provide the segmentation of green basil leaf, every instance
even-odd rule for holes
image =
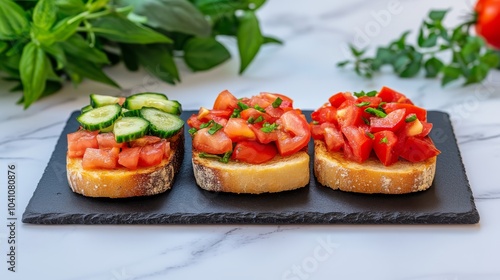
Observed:
[[[56,25],[52,28],[51,33],[54,39],[54,41],[59,42],[65,41],[69,38],[74,34],[75,34],[82,20],[80,19],[76,20],[72,20],[71,16],[63,19],[56,23]]]
[[[268,36],[264,36],[264,39],[263,44],[277,44],[282,45],[283,43],[283,41],[273,37]]]
[[[66,63],[66,56],[63,49],[62,48],[60,44],[44,45],[42,44],[41,46],[44,51],[49,54],[56,60],[57,64],[57,69],[62,69]]]
[[[231,56],[229,52],[223,45],[213,38],[209,37],[210,38],[193,38],[188,41],[184,47],[184,59],[187,65],[194,71],[206,70],[214,67],[222,63],[230,58]]]
[[[6,49],[7,51],[8,45],[6,42],[0,41],[0,54],[4,52]]]
[[[137,56],[140,65],[142,65],[149,73],[166,82],[174,85],[178,81],[180,81],[178,70],[172,55],[167,45],[159,44],[151,44],[149,45],[134,45],[133,47],[134,51]]]
[[[13,55],[6,55],[0,54],[0,69],[1,69],[5,72],[11,77],[20,79],[19,72],[19,68],[21,57],[22,51],[20,51],[13,54]],[[7,54],[10,52],[8,51],[7,50]]]
[[[434,21],[442,21],[446,15],[448,11],[449,10],[434,10],[429,13],[429,18]]]
[[[449,83],[456,80],[460,77],[462,73],[460,69],[461,68],[459,68],[452,66],[445,66],[441,68],[441,72],[443,73],[442,86],[444,86]]]
[[[220,16],[215,22],[213,28],[213,34],[216,35],[223,35],[236,36],[237,32],[238,21],[237,17],[233,14],[228,15]]]
[[[404,68],[404,69],[399,75],[400,77],[407,78],[416,76],[419,72],[421,68],[422,64],[423,55],[417,52],[416,52],[412,54],[411,62]]]
[[[444,64],[438,59],[434,57],[432,57],[426,61],[424,65],[426,73],[426,77],[431,78],[433,78],[437,76],[440,72]]]
[[[487,64],[481,63],[480,64],[473,66],[468,77],[466,77],[466,81],[464,85],[467,85],[480,82],[484,80],[487,76],[490,69],[490,68]]]
[[[500,66],[500,52],[498,53],[494,51],[490,50],[488,50],[485,54],[480,57],[480,62],[485,64],[492,68],[496,68],[496,67]]]
[[[79,34],[75,34],[70,37],[65,41],[59,43],[62,48],[66,53],[71,55],[75,57],[80,57],[91,62],[98,64],[110,64],[107,55],[97,48],[91,47],[85,39]]]
[[[194,0],[196,6],[202,13],[207,15],[214,19],[216,19],[223,16],[230,15],[234,14],[236,10],[244,10],[246,5],[248,8],[248,4],[242,3],[242,1],[228,0]]]
[[[423,42],[421,46],[421,47],[426,48],[430,48],[436,46],[439,35],[435,33],[431,33]]]
[[[254,12],[250,11],[245,11],[243,15],[239,20],[239,24],[237,32],[238,49],[240,56],[240,67],[239,74],[243,73],[244,71],[255,57],[263,43],[264,39],[261,33],[258,20]]]
[[[402,54],[395,58],[395,59],[392,64],[394,71],[395,72],[399,75],[405,70],[412,61],[410,57],[409,59],[409,56],[405,54]]]
[[[65,70],[69,72],[71,78],[76,85],[81,79],[81,77],[85,77],[95,81],[110,85],[111,86],[119,88],[119,85],[105,74],[100,66],[91,61],[87,60],[85,56],[75,56],[67,53],[67,62]]]
[[[55,0],[55,4],[57,8],[58,13],[62,14],[64,16],[76,15],[80,13],[85,11],[85,5],[82,0]]]
[[[202,13],[191,3],[187,0],[119,0],[118,3],[125,6],[132,5],[134,8],[134,13],[147,18],[147,25],[156,28],[162,29],[168,31],[173,31],[205,37],[209,35],[211,31],[211,26]]]
[[[33,11],[33,21],[34,25],[44,30],[48,30],[52,27],[56,20],[56,6],[54,0],[39,0],[36,5]]]
[[[0,3],[0,39],[7,40],[11,40],[19,38],[22,34],[28,32],[29,28],[29,24],[26,13],[23,8],[18,5],[12,0],[2,0]]]
[[[116,42],[141,44],[160,43],[172,43],[172,40],[164,35],[142,25],[137,24],[118,14],[112,14],[92,20],[93,30],[95,34],[105,38]]]
[[[23,49],[20,64],[20,75],[23,86],[24,96],[24,107],[27,108],[35,101],[39,99],[45,88],[48,72],[47,70],[51,67],[50,63],[43,50],[34,43],[30,41]]]
[[[121,52],[121,57],[124,63],[124,64],[129,71],[137,71],[139,68],[139,64],[137,56],[133,50],[133,47],[127,44],[119,44],[119,45]]]
[[[250,8],[252,10],[256,10],[262,6],[266,1],[267,0],[245,0],[245,1],[247,4],[248,8]]]

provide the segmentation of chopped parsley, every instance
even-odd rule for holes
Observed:
[[[264,121],[264,119],[262,115],[260,115],[260,116],[256,118],[251,117],[246,121],[251,124],[258,123]]]
[[[248,109],[249,107],[249,106],[240,101],[236,104],[243,110]]]
[[[406,124],[407,123],[415,121],[417,118],[418,117],[414,114],[410,116],[405,119]]]
[[[277,127],[278,125],[276,123],[270,124],[266,122],[265,124],[264,122],[262,129],[261,127],[261,131],[266,132],[264,133],[269,133],[273,131],[278,128]]]
[[[217,131],[223,128],[223,126],[215,122],[213,122],[213,124],[208,131],[209,134],[212,135],[216,133]]]
[[[364,111],[368,113],[372,114],[378,117],[383,118],[387,116],[387,114],[381,110],[369,107],[364,110]]]
[[[224,163],[228,163],[232,153],[232,151],[229,151],[221,155],[219,155],[211,154],[203,152],[199,153],[199,157],[202,158],[210,158],[219,160],[219,161]]]
[[[266,112],[264,108],[263,108],[257,104],[253,107],[260,112],[265,113]]]
[[[274,108],[278,108],[281,104],[283,100],[279,97],[277,97],[275,101],[272,103],[272,107]]]
[[[375,90],[371,90],[373,91],[366,92],[364,91],[356,92],[352,93],[355,94],[353,95],[359,98],[360,97],[364,96],[373,97],[377,95],[375,94],[379,93]]]
[[[199,130],[197,129],[193,127],[194,128],[190,128],[188,131],[190,135],[193,135]]]
[[[370,105],[370,102],[362,102],[355,105],[358,107],[364,107]]]

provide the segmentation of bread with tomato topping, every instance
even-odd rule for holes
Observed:
[[[337,93],[329,98],[329,102],[312,113],[311,131],[314,142],[314,174],[318,182],[322,185],[337,190],[360,193],[401,194],[422,191],[431,187],[435,175],[437,156],[440,152],[436,147],[428,135],[432,128],[432,124],[427,122],[427,114],[426,110],[413,104],[405,95],[384,86],[379,92],[374,91],[367,93],[362,92],[355,95],[348,92]]]
[[[272,193],[292,190],[304,187],[309,183],[310,175],[309,163],[310,158],[307,152],[307,146],[310,140],[310,132],[308,123],[300,110],[293,108],[293,101],[284,95],[273,93],[263,93],[247,98],[238,99],[227,90],[221,92],[216,99],[212,109],[202,107],[198,113],[193,115],[187,120],[193,140],[192,163],[195,179],[199,187],[208,191],[251,194]]]
[[[123,166],[119,166],[113,169],[84,169],[82,164],[83,158],[67,156],[67,176],[69,184],[73,192],[90,197],[123,198],[142,196],[148,196],[162,193],[172,188],[175,175],[179,172],[184,153],[184,136],[183,129],[175,135],[167,139],[170,144],[170,151],[169,155],[161,160],[161,163],[153,166],[143,167],[140,166],[132,170]]]
[[[181,112],[181,106],[179,102],[169,99],[162,93],[145,92],[131,95],[126,98],[94,94],[90,94],[90,105],[84,107],[77,119],[81,126],[78,130],[67,135],[68,145],[66,160],[67,164],[67,177],[70,188],[76,193],[91,197],[124,198],[155,195],[164,192],[172,187],[175,175],[179,172],[184,153],[184,122],[179,116]]]

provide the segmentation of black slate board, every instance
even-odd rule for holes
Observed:
[[[430,111],[427,118],[435,125],[431,137],[442,152],[438,159],[436,176],[432,187],[426,191],[407,195],[366,195],[335,191],[318,184],[312,174],[309,186],[298,190],[274,194],[254,195],[240,195],[208,192],[198,188],[194,180],[190,161],[191,149],[191,137],[186,133],[186,151],[181,171],[177,176],[173,189],[157,196],[125,199],[104,199],[88,198],[72,192],[66,180],[65,159],[67,145],[66,134],[77,129],[76,112],[71,115],[58,141],[53,154],[37,187],[23,215],[22,221],[26,223],[43,224],[473,224],[479,222],[479,215],[476,209],[454,134],[448,114]],[[184,112],[182,116],[184,120],[194,112]],[[310,112],[305,111],[306,116],[310,116]],[[312,142],[309,146],[312,155]]]

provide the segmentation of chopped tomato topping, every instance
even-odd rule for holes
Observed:
[[[213,108],[215,110],[232,110],[238,107],[238,100],[233,94],[226,90],[224,90],[218,95],[214,103]]]
[[[293,154],[297,152],[306,147],[308,143],[311,136],[308,123],[304,117],[296,111],[294,110],[285,113],[281,116],[279,120],[278,139],[276,143],[280,155],[285,156]]]
[[[132,141],[130,143],[129,141],[129,146],[132,147],[142,147],[148,145],[157,143],[161,141],[162,139],[158,137],[154,136],[147,135]]]
[[[249,125],[251,129],[252,129],[256,136],[258,141],[263,144],[267,144],[278,140],[278,135],[276,130],[268,131],[264,131],[263,128],[263,123],[259,123],[255,124],[251,124]]]
[[[213,134],[209,134],[209,128],[204,128],[199,130],[194,134],[193,139],[193,148],[197,150],[212,154],[223,154],[232,150],[232,142],[230,138],[225,134],[223,130],[219,130]]]
[[[275,145],[271,144],[262,144],[258,142],[252,141],[243,141],[237,143],[235,147],[231,156],[232,159],[252,164],[258,164],[266,162],[274,158],[278,153]]]
[[[162,162],[165,148],[165,142],[161,141],[156,143],[147,145],[142,147],[139,156],[139,160],[138,164],[141,166],[146,167],[154,166],[159,164]]]
[[[99,147],[98,143],[97,138],[99,131],[88,131],[82,129],[67,135],[68,147],[68,156],[72,158],[79,157],[83,157],[85,152],[87,148],[97,148]]]
[[[242,141],[251,140],[253,141],[256,140],[256,136],[253,130],[250,128],[248,123],[244,119],[234,118],[230,118],[224,128],[224,133],[234,142],[238,142]]]
[[[139,158],[142,147],[135,147],[131,148],[122,150],[119,154],[118,161],[119,164],[129,169],[133,170],[137,169],[139,161]]]
[[[109,133],[102,133],[97,135],[97,140],[99,148],[114,148],[114,147],[118,148],[122,148],[125,144],[126,143],[118,143],[116,142],[114,134],[111,132],[107,132]]]
[[[82,167],[85,169],[115,169],[117,166],[119,152],[119,148],[105,149],[91,148],[87,148],[83,157],[82,162]]]
[[[351,93],[343,92],[335,94],[329,98],[329,102],[312,113],[311,117],[313,121],[309,126],[314,139],[324,141],[329,151],[343,151],[345,157],[357,162],[363,162],[370,156],[372,149],[381,162],[387,166],[396,162],[400,158],[412,161],[422,161],[438,154],[439,152],[428,136],[432,128],[432,124],[427,122],[427,111],[420,107],[416,106],[403,94],[387,87],[383,87],[375,96],[362,95],[356,99]]]

